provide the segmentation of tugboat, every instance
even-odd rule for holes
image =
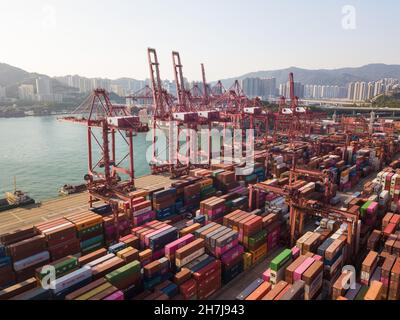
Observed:
[[[14,192],[6,192],[5,194],[6,198],[0,199],[0,212],[8,210],[19,207],[22,207],[30,205],[35,204],[35,200],[30,197],[24,192],[16,189],[16,181],[14,177]]]
[[[87,190],[87,188],[86,184],[75,185],[67,184],[66,184],[59,190],[59,194],[62,196],[65,196],[82,192]]]

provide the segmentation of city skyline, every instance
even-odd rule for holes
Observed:
[[[122,77],[148,78],[146,49],[150,46],[158,49],[162,77],[172,79],[171,51],[176,49],[181,53],[186,78],[197,80],[201,79],[200,62],[205,63],[208,81],[212,81],[256,70],[273,70],[294,66],[316,70],[321,68],[334,69],[344,66],[354,67],[370,63],[400,64],[398,56],[399,45],[389,40],[394,39],[399,25],[395,13],[400,7],[398,2],[390,0],[378,4],[373,1],[331,1],[326,3],[282,1],[252,1],[246,4],[236,1],[212,3],[208,1],[200,3],[179,1],[142,3],[135,1],[121,1],[110,11],[104,1],[87,1],[74,5],[73,1],[45,1],[37,0],[21,5],[21,1],[7,1],[0,4],[0,26],[4,30],[13,30],[2,35],[4,43],[10,43],[1,56],[0,61],[34,72],[42,72],[51,76],[61,76],[69,74],[78,74],[87,78],[103,77],[114,79]],[[355,23],[347,28],[343,20],[350,15],[349,6],[354,9]],[[213,8],[205,15],[197,14],[204,7]],[[300,20],[303,28],[295,28]],[[24,41],[12,41],[15,37]],[[294,46],[301,49],[293,51]]]

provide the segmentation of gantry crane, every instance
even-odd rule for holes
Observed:
[[[87,182],[89,195],[89,203],[92,208],[94,202],[101,200],[110,205],[113,211],[115,226],[119,237],[118,217],[120,205],[123,203],[124,210],[129,210],[132,204],[133,198],[130,194],[135,190],[134,159],[134,154],[133,137],[135,133],[142,130],[142,124],[137,116],[132,116],[126,106],[112,104],[105,89],[96,89],[90,94],[76,110],[72,113],[73,115],[60,119],[64,121],[79,123],[87,126],[88,160],[88,172],[84,178]],[[125,155],[118,157],[116,150],[117,144],[117,135],[122,143],[126,145],[128,150]],[[121,176],[128,179],[122,180]]]

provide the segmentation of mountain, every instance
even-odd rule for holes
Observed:
[[[4,86],[8,86],[13,85],[17,83],[21,83],[25,80],[31,78],[31,74],[26,71],[16,67],[14,67],[10,65],[2,63],[0,63],[0,85]]]
[[[344,86],[353,81],[375,81],[384,78],[396,78],[400,79],[400,65],[370,64],[361,67],[333,69],[323,69],[313,70],[294,67],[271,71],[260,71],[248,73],[238,77],[223,79],[221,81],[226,88],[230,87],[236,79],[241,80],[248,77],[252,77],[269,78],[273,77],[277,79],[277,84],[288,82],[288,73],[294,72],[295,81],[305,84],[314,84],[335,85]],[[17,88],[20,84],[34,84],[36,77],[48,77],[48,76],[36,73],[30,73],[19,68],[2,63],[0,63],[0,86],[6,86],[7,90],[15,92]],[[112,79],[112,83],[139,90],[138,86],[142,85],[142,81],[129,78]],[[61,82],[57,84],[62,87]],[[52,80],[58,82],[55,78]]]
[[[300,82],[304,84],[317,84],[346,86],[349,82],[358,81],[375,81],[384,78],[395,78],[400,79],[400,65],[370,64],[361,67],[333,69],[326,69],[312,70],[293,67],[272,71],[258,71],[245,74],[239,77],[224,79],[221,81],[225,87],[230,87],[236,79],[241,80],[245,78],[259,77],[260,78],[277,78],[277,84],[286,83],[290,72],[294,73],[295,82]]]

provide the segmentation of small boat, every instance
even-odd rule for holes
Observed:
[[[35,200],[30,197],[25,193],[19,190],[15,190],[14,192],[6,192],[6,197],[2,199],[0,199],[0,212],[12,209],[14,208],[27,206],[33,204],[35,204]]]
[[[6,192],[5,194],[5,198],[0,199],[0,212],[12,209],[19,207],[22,207],[30,205],[35,204],[35,200],[30,197],[24,192],[20,190],[17,190],[16,183],[16,177],[14,177],[14,191],[12,192]]]
[[[87,190],[87,188],[86,184],[75,185],[67,184],[66,185],[65,185],[59,190],[59,194],[63,196],[79,193]]]

